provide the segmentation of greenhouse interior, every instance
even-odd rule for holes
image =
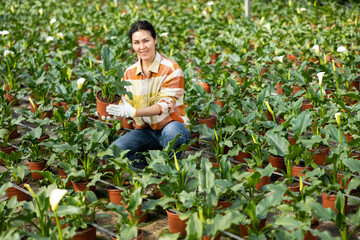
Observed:
[[[0,239],[8,240],[83,239],[157,240],[184,239],[188,240],[211,239],[221,240],[232,239],[311,239],[360,239],[360,75],[360,2],[356,0],[186,0],[176,1],[154,0],[66,0],[2,0],[0,4],[0,80],[1,84],[0,169]]]

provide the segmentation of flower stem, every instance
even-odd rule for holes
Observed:
[[[63,240],[62,232],[61,229],[58,218],[56,210],[54,212],[56,223],[58,229],[59,235],[60,240]]]

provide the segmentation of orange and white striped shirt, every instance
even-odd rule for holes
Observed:
[[[183,72],[179,65],[174,61],[156,52],[155,59],[150,67],[148,77],[143,73],[140,59],[126,70],[124,74],[123,80],[131,83],[132,84],[126,87],[127,91],[131,92],[133,96],[133,100],[129,99],[126,95],[126,99],[134,108],[139,109],[151,106],[155,104],[160,105],[161,113],[159,115],[148,117],[134,117],[133,127],[137,129],[142,129],[149,126],[154,130],[160,130],[167,124],[172,121],[178,121],[187,126],[189,125],[189,120],[186,114],[185,107],[183,102],[184,92],[184,83]]]

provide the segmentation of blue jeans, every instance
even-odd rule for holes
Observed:
[[[123,150],[130,150],[127,155],[130,161],[134,161],[133,166],[139,168],[144,168],[147,164],[145,157],[140,153],[145,151],[150,150],[162,149],[180,133],[181,134],[175,143],[172,149],[176,149],[189,140],[190,140],[190,133],[181,122],[174,121],[167,124],[163,129],[159,130],[154,130],[149,127],[144,129],[136,129],[129,132],[123,135],[113,142],[110,147],[114,144],[119,147]],[[181,157],[181,152],[177,153],[177,157]],[[171,151],[170,155],[171,157],[173,153]]]

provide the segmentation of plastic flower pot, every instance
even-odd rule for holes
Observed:
[[[251,154],[246,152],[241,152],[241,151],[238,153],[239,154],[233,157],[235,161],[243,163],[245,163],[247,162],[243,159],[247,158],[251,158]]]
[[[6,191],[8,199],[10,199],[14,196],[16,196],[18,201],[18,202],[23,201],[29,201],[30,199],[30,195],[29,195],[24,192],[20,190],[15,187],[9,187]],[[18,186],[24,189],[26,189],[23,187],[25,183],[22,184]]]
[[[198,82],[196,83],[203,87],[206,92],[209,93],[211,92],[211,87],[208,83],[204,82]]]
[[[29,160],[29,166],[31,171],[31,175],[33,180],[39,180],[44,178],[43,176],[36,172],[32,172],[35,171],[44,171],[46,166],[47,162],[30,162]]]
[[[271,183],[271,178],[268,176],[263,176],[262,178],[261,176],[259,183],[258,183],[255,185],[256,189],[260,190],[261,187]],[[247,170],[252,173],[253,172],[255,171],[253,170],[248,168]]]
[[[104,118],[107,118],[105,117],[110,116],[106,111],[106,107],[111,104],[118,104],[120,101],[120,97],[118,96],[115,98],[113,102],[106,102],[106,101],[102,96],[102,92],[100,89],[96,94],[97,110],[98,116],[99,114],[99,119],[100,121],[104,121],[103,117]]]
[[[179,218],[179,214],[174,213],[167,210],[166,210],[168,218],[169,229],[170,233],[179,233],[182,235],[186,235],[186,230],[187,220],[182,220]]]
[[[77,231],[75,235],[70,239],[74,240],[96,240],[96,229],[95,227],[91,227],[81,231]]]
[[[326,158],[329,154],[330,148],[325,146],[320,146],[319,148],[315,149],[311,149],[312,155],[313,153],[314,162],[318,165],[324,165],[326,160]],[[314,152],[318,151],[317,152],[317,153]]]
[[[121,194],[123,191],[119,189],[112,189],[108,188],[107,190],[110,202],[111,202],[117,205],[121,205],[122,199],[123,201],[123,196]]]
[[[86,187],[89,182],[74,182],[72,179],[71,182],[74,188],[75,192],[82,191],[84,191],[88,188]],[[91,191],[95,192],[96,189],[95,186],[92,186],[88,189]]]
[[[335,203],[337,196],[336,194],[322,193],[321,192],[322,202],[322,206],[325,208],[332,208],[337,214],[337,211],[335,207]],[[346,215],[347,212],[347,203],[348,199],[349,198],[345,197],[345,207],[344,211]]]
[[[277,168],[276,172],[281,172],[280,170],[286,171],[286,167],[284,161],[284,157],[276,156],[271,155],[269,158],[269,162],[273,167]]]
[[[217,120],[217,116],[211,116],[207,118],[203,118],[197,117],[196,120],[201,124],[206,124],[209,128],[214,129],[216,125]]]

